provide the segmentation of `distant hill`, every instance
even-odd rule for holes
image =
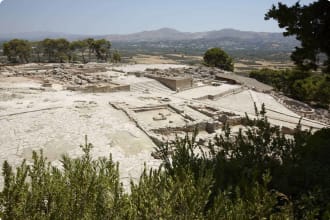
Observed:
[[[72,34],[56,32],[32,32],[0,34],[0,40],[9,40],[15,38],[19,38],[29,40],[40,40],[46,38],[66,38],[72,40],[77,39],[81,39],[89,37],[100,38],[105,38],[111,41],[116,42],[141,42],[172,41],[196,40],[200,39],[209,40],[229,38],[239,39],[244,40],[257,40],[257,39],[270,41],[273,40],[280,40],[293,39],[283,37],[282,33],[255,32],[249,31],[243,31],[232,29],[224,29],[215,31],[199,32],[181,32],[177,30],[169,28],[161,28],[161,29],[149,31],[144,31],[136,33],[131,34],[119,35],[86,35]]]
[[[116,41],[123,42],[127,41],[131,42],[152,41],[152,42],[157,41],[165,41],[172,40],[170,41],[183,40],[187,40],[191,39],[191,33],[185,32],[181,32],[174,29],[166,28],[161,28],[163,29],[149,31],[145,31],[131,34],[123,35],[110,35],[106,36],[106,38],[112,41]]]
[[[152,31],[145,31],[137,33],[125,35],[109,35],[105,37],[112,42],[113,47],[131,56],[137,53],[177,53],[193,55],[202,55],[208,48],[215,47],[220,47],[236,58],[246,59],[253,59],[255,58],[282,61],[283,60],[288,60],[291,52],[300,43],[293,37],[285,37],[280,33],[257,32],[247,31],[243,31],[232,29],[224,29],[216,31],[198,32],[193,33],[187,32],[181,32],[174,29],[167,28],[164,28]]]
[[[171,41],[192,40],[203,39],[207,40],[211,40],[225,38],[232,38],[246,40],[260,39],[265,40],[280,40],[289,39],[283,37],[282,33],[255,32],[249,31],[243,31],[232,29],[224,29],[216,31],[200,32],[181,32],[174,29],[168,28],[164,28],[156,30],[150,31],[145,31],[131,34],[123,35],[109,35],[105,37],[112,41],[116,41],[123,42],[127,41],[132,42],[139,42],[148,41],[152,42],[159,41]]]
[[[226,29],[202,32],[181,32],[177,30],[169,28],[163,28],[157,30],[137,32],[139,33],[120,35],[79,35],[63,33],[49,32],[33,32],[10,34],[0,34],[0,42],[16,38],[26,39],[32,41],[41,40],[47,38],[65,38],[71,40],[84,39],[90,37],[97,39],[106,38],[112,42],[113,47],[127,54],[146,53],[156,53],[160,52],[167,53],[179,53],[196,55],[200,55],[205,52],[208,48],[215,47],[220,47],[227,51],[232,55],[236,57],[251,58],[256,57],[274,59],[287,59],[291,51],[300,43],[293,37],[285,37],[280,33],[257,32],[247,31],[243,31],[232,29]]]
[[[174,29],[166,28],[152,31],[145,31],[137,33],[125,35],[109,35],[105,37],[112,42],[113,46],[121,51],[125,51],[129,54],[140,53],[155,53],[159,52],[166,53],[179,53],[195,55],[202,55],[208,48],[215,47],[221,47],[235,57],[246,58],[252,59],[256,57],[273,60],[285,60],[289,59],[289,55],[294,48],[300,44],[294,37],[285,37],[280,33],[255,32],[249,31],[243,31],[232,29],[224,29],[216,31],[198,32],[193,33],[185,32],[181,32]]]
[[[65,38],[69,40],[83,39],[84,38],[89,36],[85,35],[71,34],[56,32],[39,32],[35,31],[37,32],[28,32],[14,33],[10,33],[0,34],[0,41],[4,41],[17,38],[22,39],[33,41],[44,40],[42,39],[49,38]]]

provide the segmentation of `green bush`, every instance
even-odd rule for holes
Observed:
[[[219,136],[206,148],[198,145],[196,141],[196,132],[176,141],[173,155],[169,155],[171,148],[168,144],[157,148],[163,162],[159,169],[153,170],[145,169],[137,183],[131,182],[130,192],[125,192],[119,179],[118,165],[113,162],[111,157],[92,160],[90,154],[91,144],[86,143],[82,147],[85,155],[74,160],[63,155],[61,168],[52,167],[42,154],[33,152],[33,164],[28,164],[24,161],[15,171],[6,161],[3,165],[4,187],[0,195],[0,214],[2,219],[330,219],[330,164],[328,159],[330,155],[330,129],[323,129],[313,134],[308,131],[301,131],[298,125],[294,138],[288,138],[279,132],[279,128],[268,124],[264,109],[258,114],[259,119],[255,120],[246,119],[246,127],[233,137],[228,126],[224,126],[224,134]]]
[[[282,92],[291,97],[299,100],[312,103],[313,102],[324,107],[330,104],[330,79],[329,75],[313,74],[310,72],[294,69],[280,70],[262,69],[250,72],[250,77],[254,78],[261,82],[268,84],[272,86],[277,90]]]

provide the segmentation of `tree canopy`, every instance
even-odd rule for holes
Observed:
[[[296,65],[304,69],[316,69],[321,66],[325,66],[324,71],[330,74],[330,59],[329,61],[330,52],[330,1],[326,0],[319,0],[317,1],[305,6],[301,6],[299,2],[290,7],[285,4],[279,3],[277,6],[273,5],[271,9],[266,13],[265,18],[266,20],[273,19],[277,20],[280,28],[285,28],[284,36],[289,36],[294,35],[301,43],[301,47],[296,47],[291,56]]]
[[[18,39],[14,39],[4,43],[3,45],[4,53],[7,57],[9,62],[14,63],[26,63],[30,61],[37,62],[68,62],[81,61],[84,63],[89,62],[94,60],[107,62],[109,58],[112,58],[110,48],[111,50],[111,43],[105,39],[101,39],[97,40],[90,38],[83,40],[78,40],[70,42],[66,39],[62,38],[56,39],[51,39],[47,38],[43,40],[35,42],[31,42],[24,40]],[[119,62],[120,60],[120,54],[115,50],[115,59],[112,61]],[[88,57],[85,56],[85,53],[88,53]]]
[[[3,44],[3,48],[4,54],[5,55],[7,56],[9,62],[18,63],[16,62],[26,63],[30,60],[27,59],[30,57],[31,53],[31,46],[28,41],[19,39],[14,39],[10,41]]]
[[[115,63],[117,63],[121,61],[121,57],[120,53],[116,50],[112,53],[112,61]]]
[[[104,39],[102,39],[94,41],[93,46],[93,48],[96,54],[96,57],[100,60],[102,60],[107,61],[110,56],[110,52],[111,44],[110,42]]]
[[[84,52],[88,49],[88,44],[86,40],[79,40],[71,42],[70,49],[73,51],[77,51],[81,53],[81,58],[82,56],[83,63],[86,63],[86,60]]]
[[[213,67],[221,68],[221,69],[229,71],[233,71],[234,69],[233,60],[226,52],[219,48],[212,48],[208,50],[205,53],[203,58],[206,65]]]

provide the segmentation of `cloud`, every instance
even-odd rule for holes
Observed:
[[[4,0],[0,0],[0,5],[3,1]]]

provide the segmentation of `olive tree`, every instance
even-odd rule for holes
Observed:
[[[6,55],[8,59],[9,62],[16,63],[18,62],[23,63],[29,62],[28,58],[29,58],[31,53],[31,49],[32,49],[30,44],[28,41],[19,39],[14,39],[10,41],[3,44],[3,49],[4,55]]]
[[[234,69],[233,59],[229,56],[226,52],[219,48],[211,48],[205,52],[203,59],[205,64],[211,67],[216,67],[225,70],[229,71],[233,71]]]

